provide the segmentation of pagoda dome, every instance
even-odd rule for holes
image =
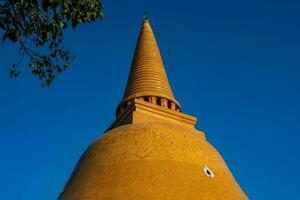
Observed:
[[[81,157],[58,200],[221,200],[244,200],[248,199],[237,183],[220,155],[207,141],[204,133],[195,128],[197,118],[182,112],[180,104],[176,100],[171,89],[153,32],[147,17],[145,17],[141,29],[123,98],[116,109],[116,119],[108,128],[102,136],[92,143]]]
[[[64,191],[61,195],[61,200],[76,200],[80,199],[91,200],[106,199],[129,200],[135,199],[152,200],[180,199],[207,200],[238,200],[247,198],[237,184],[219,153],[206,140],[203,132],[187,127],[166,122],[146,122],[136,124],[124,125],[111,130],[91,144],[87,150],[82,156],[69,181]]]

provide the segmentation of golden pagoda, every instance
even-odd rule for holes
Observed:
[[[164,67],[157,44],[148,19],[145,17],[142,25],[128,79],[127,85],[123,99],[118,106],[116,112],[116,119],[108,129],[101,137],[91,144],[81,157],[59,198],[61,200],[243,200],[248,199],[239,186],[219,153],[207,141],[203,132],[195,129],[196,118],[192,116],[182,113],[179,103],[174,98]]]

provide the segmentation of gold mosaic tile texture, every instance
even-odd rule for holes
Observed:
[[[143,23],[131,69],[125,93],[121,106],[125,105],[130,102],[117,116],[116,120],[110,127],[106,133],[90,145],[79,161],[59,198],[61,200],[246,200],[247,198],[232,175],[219,153],[206,141],[204,133],[195,129],[196,118],[185,114],[165,104],[158,105],[155,101],[146,101],[143,97],[160,98],[179,105],[173,96],[156,42],[148,20],[146,18]]]
[[[126,89],[125,91],[124,100],[132,99],[133,97],[144,96],[158,96],[167,98],[171,100],[175,100],[173,96],[163,64],[162,58],[161,58],[158,46],[148,20],[145,20],[142,26],[137,44],[128,80]]]
[[[247,198],[237,184],[219,153],[206,141],[203,133],[191,128],[184,127],[170,123],[145,123],[125,125],[111,130],[102,137],[94,142],[83,155],[74,171],[72,176],[61,196],[61,200],[100,200],[104,199],[115,200],[159,199],[220,200],[243,200]],[[215,176],[212,178],[206,175],[204,171],[206,165]]]

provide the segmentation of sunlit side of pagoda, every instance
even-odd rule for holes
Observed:
[[[148,20],[145,16],[141,29],[132,63],[124,96],[116,110],[116,119],[104,134],[89,146],[80,159],[64,189],[59,198],[61,200],[243,200],[248,199],[235,180],[221,156],[212,145],[208,143],[203,132],[195,129],[196,118],[192,116],[182,113],[180,105],[175,99],[169,83],[155,38]]]

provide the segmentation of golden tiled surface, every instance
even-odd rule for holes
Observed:
[[[192,128],[188,128],[168,122],[154,122],[152,123],[142,123],[126,125],[113,129],[94,142],[83,155],[78,164],[60,199],[65,200],[100,200],[104,199],[115,200],[165,199],[212,200],[243,200],[247,198],[242,191],[234,179],[222,158],[214,148],[206,141],[203,133]],[[206,165],[215,174],[213,178],[208,177],[203,170]]]
[[[206,141],[204,133],[195,129],[196,118],[180,112],[174,107],[163,104],[159,105],[154,101],[146,101],[143,97],[161,98],[179,106],[173,96],[153,33],[146,18],[143,23],[131,69],[123,101],[119,106],[119,114],[106,133],[94,142],[90,146],[82,156],[59,199],[64,200],[246,200],[247,198],[232,175],[219,153]]]
[[[140,33],[135,52],[128,80],[127,85],[124,96],[124,100],[132,99],[132,98],[140,96],[158,96],[167,98],[171,100],[175,100],[169,84],[168,80],[160,54],[158,46],[148,20],[144,20]]]
[[[133,99],[131,104],[111,125],[108,129],[109,130],[110,130],[117,127],[122,125],[136,123],[151,122],[155,122],[166,121],[181,125],[183,126],[190,127],[194,128],[195,125],[197,120],[196,117],[180,112],[167,108],[168,107],[159,106],[153,103],[146,102],[143,100],[135,98],[136,99]]]

